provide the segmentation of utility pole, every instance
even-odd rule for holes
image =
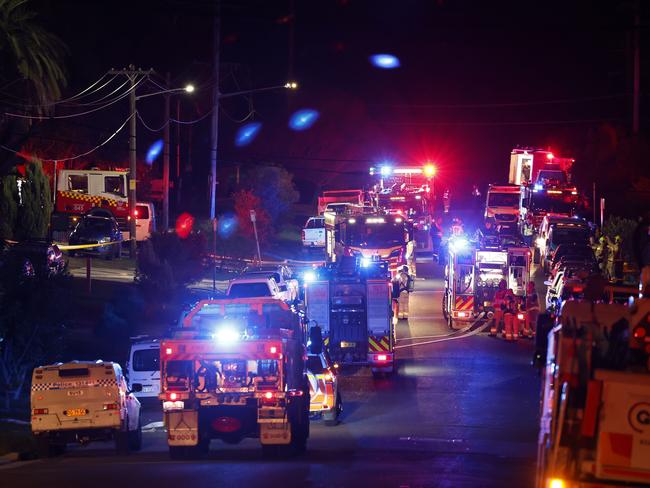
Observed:
[[[216,216],[217,167],[218,132],[219,118],[219,106],[220,92],[219,88],[220,70],[220,25],[221,21],[220,14],[220,0],[217,0],[213,36],[214,55],[213,76],[214,83],[213,94],[212,130],[211,139],[211,144],[210,189],[210,219],[214,220]]]
[[[633,43],[633,96],[633,119],[632,123],[633,129],[633,134],[637,135],[639,131],[639,120],[640,98],[640,55],[639,51],[640,41],[640,6],[638,0],[634,4],[634,20]]]
[[[164,120],[166,121],[166,125],[164,126],[163,161],[163,221],[162,223],[163,231],[167,231],[169,228],[169,197],[170,175],[170,107],[170,93],[164,95],[165,99]],[[166,79],[167,89],[171,85],[170,74],[166,73]]]
[[[176,192],[175,190],[176,198],[176,203],[177,209],[180,208],[181,203],[182,191],[182,180],[180,166],[181,166],[180,159],[180,146],[181,148],[180,139],[180,123],[177,123],[175,132],[176,144]],[[180,98],[177,98],[176,109],[176,116],[177,120],[180,120]]]
[[[136,69],[132,63],[127,69],[119,70],[110,69],[109,74],[114,75],[126,75],[130,82],[131,88],[129,99],[130,104],[129,137],[129,184],[128,193],[129,221],[130,257],[135,258],[137,249],[136,246],[136,230],[135,209],[137,200],[136,191],[137,176],[136,155],[136,100],[135,87],[137,78],[150,75],[155,72],[151,69],[148,70]]]

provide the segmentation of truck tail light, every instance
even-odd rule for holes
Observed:
[[[303,390],[289,390],[288,392],[288,396],[293,397],[302,397],[304,393]]]
[[[387,355],[383,354],[376,355],[377,361],[387,361]]]
[[[325,373],[324,376],[323,375],[325,381],[331,381],[333,379],[333,375],[332,374],[328,372],[329,373]]]
[[[465,312],[458,312],[458,317],[460,318],[464,318],[468,316],[469,315]]]
[[[178,394],[175,392],[172,392],[168,393],[168,398],[170,401],[174,401],[178,400]]]
[[[275,346],[271,346],[269,350],[271,354],[276,354],[277,352],[277,347]]]
[[[49,413],[49,409],[45,408],[37,408],[32,410],[32,415],[46,415]]]
[[[107,403],[103,405],[103,410],[117,410],[119,409],[119,405],[117,403],[113,402],[114,403]]]

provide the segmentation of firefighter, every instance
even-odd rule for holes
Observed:
[[[398,311],[397,315],[398,319],[408,319],[409,311],[409,296],[411,288],[411,282],[412,278],[409,274],[409,270],[408,266],[403,266],[397,275],[397,279],[399,286],[398,307]]]
[[[432,220],[432,223],[430,229],[430,234],[432,242],[432,249],[434,258],[440,263],[442,261],[441,254],[441,245],[443,233],[442,222],[442,217],[438,217]]]
[[[528,214],[522,224],[522,233],[523,239],[526,245],[530,247],[532,244],[534,229],[532,214]]]
[[[461,235],[464,233],[464,229],[462,221],[458,217],[454,217],[452,221],[451,231],[451,235],[456,237]]]
[[[525,301],[525,321],[526,335],[530,338],[534,337],[537,322],[537,318],[539,314],[540,308],[539,296],[538,296],[534,282],[530,281],[527,286]]]
[[[622,276],[622,255],[621,236],[616,235],[613,243],[607,238],[607,246],[609,251],[607,257],[607,276],[610,281],[613,281]]]
[[[514,330],[517,311],[517,300],[511,290],[507,290],[502,304],[504,327],[504,338],[508,341],[516,340],[519,332]]]
[[[506,295],[507,291],[507,283],[505,279],[503,279],[499,282],[498,289],[495,294],[493,303],[494,309],[494,321],[491,327],[490,332],[490,336],[496,336],[500,327],[501,321],[503,317],[503,310],[502,306],[504,302]]]
[[[595,250],[595,254],[598,264],[601,273],[606,274],[606,268],[608,257],[607,239],[602,235],[599,240]]]

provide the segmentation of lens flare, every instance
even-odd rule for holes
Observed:
[[[162,138],[153,143],[150,147],[147,153],[146,158],[146,162],[151,165],[155,160],[159,156],[163,149],[164,144]]]
[[[255,138],[259,132],[262,126],[261,122],[252,122],[241,127],[237,132],[235,138],[235,144],[239,147],[247,145],[251,143]]]
[[[376,54],[369,57],[372,65],[378,68],[383,69],[394,69],[400,67],[400,63],[399,59],[395,56],[391,54]]]
[[[183,213],[177,217],[175,228],[177,234],[182,240],[188,237],[192,231],[194,222],[194,218],[191,214],[187,213]]]
[[[300,131],[308,129],[312,127],[319,117],[319,112],[313,109],[302,109],[293,113],[290,118],[289,123],[289,127],[293,130]]]
[[[238,220],[235,214],[229,213],[221,216],[218,221],[218,232],[221,237],[225,238],[229,238],[237,230],[238,224]]]

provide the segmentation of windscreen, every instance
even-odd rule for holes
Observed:
[[[346,245],[356,246],[364,248],[385,248],[403,245],[405,242],[404,227],[400,224],[385,223],[371,224],[358,223],[348,225],[346,229],[347,237]]]
[[[241,298],[264,297],[272,296],[271,291],[267,283],[263,282],[259,283],[236,283],[231,286],[228,296],[234,298]]]
[[[564,172],[557,170],[543,170],[539,172],[537,181],[541,183],[550,183],[563,184],[567,183],[566,176]]]
[[[488,196],[488,207],[505,207],[518,208],[519,206],[520,195],[516,193],[494,193],[490,192]]]
[[[109,220],[94,218],[86,218],[81,221],[78,228],[85,230],[102,233],[111,233],[111,223]]]
[[[132,366],[134,371],[157,371],[159,368],[159,362],[160,352],[159,348],[154,348],[152,349],[143,349],[134,351],[132,359]]]
[[[552,244],[557,245],[563,243],[586,243],[589,238],[589,234],[587,230],[579,228],[575,228],[557,227],[557,226],[552,229]]]
[[[552,213],[565,214],[569,215],[572,214],[576,206],[569,198],[568,202],[565,198],[557,198],[551,197],[543,193],[533,193],[531,204],[532,209],[536,211],[542,211]]]
[[[193,378],[194,391],[203,393],[210,392],[217,392],[224,389],[253,387],[263,389],[276,388],[280,378],[280,368],[277,360],[256,360],[230,359],[203,357],[196,360]]]

